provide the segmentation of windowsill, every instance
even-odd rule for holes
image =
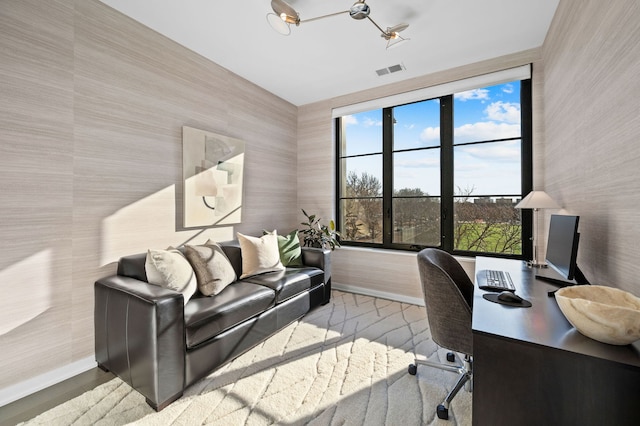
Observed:
[[[390,255],[399,256],[406,256],[415,257],[418,252],[412,251],[399,250],[382,248],[367,247],[353,246],[342,246],[338,248],[337,247],[336,251],[349,251],[367,253],[365,252],[378,253],[385,253]],[[469,264],[475,264],[475,257],[469,256],[464,256],[454,255],[455,259],[462,263],[463,262]]]
[[[416,252],[410,251],[389,249],[383,248],[370,247],[352,246],[341,246],[335,250],[341,250],[361,252],[372,252],[381,253],[381,252],[398,255],[411,256],[415,256]]]

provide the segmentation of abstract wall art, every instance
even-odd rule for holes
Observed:
[[[183,172],[184,228],[203,227],[240,223],[243,195],[244,142],[241,140],[194,128],[183,126],[182,130],[183,140]]]

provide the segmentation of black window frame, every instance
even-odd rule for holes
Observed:
[[[453,93],[433,99],[439,99],[441,107],[440,122],[441,142],[440,146],[441,176],[441,209],[440,213],[441,227],[440,248],[453,254],[468,256],[486,256],[523,259],[532,259],[532,211],[523,209],[521,213],[522,237],[522,254],[508,254],[453,250],[454,220],[454,146],[454,137]],[[382,243],[363,242],[347,240],[340,241],[343,246],[365,247],[409,251],[418,251],[429,246],[392,242],[393,220],[392,204],[393,200],[393,137],[392,133],[393,109],[402,105],[382,108],[383,130],[382,190],[383,226]],[[521,132],[521,198],[533,189],[532,98],[532,87],[531,78],[520,80]],[[347,157],[342,155],[342,134],[341,117],[335,117],[336,172],[335,205],[337,215],[336,226],[340,232],[343,228],[341,209],[341,200],[346,198],[341,193],[342,159]],[[482,141],[481,143],[503,141],[499,139],[493,141]],[[430,100],[426,99],[418,102]]]

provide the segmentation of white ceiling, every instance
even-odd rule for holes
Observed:
[[[380,32],[367,20],[353,20],[348,13],[291,27],[291,35],[284,36],[273,30],[265,17],[272,11],[269,0],[100,0],[105,3],[160,33],[297,106],[306,104],[475,62],[541,46],[560,0],[368,0],[372,17],[383,29],[403,22],[411,25],[401,34],[410,40],[388,50]],[[349,9],[355,0],[288,0],[303,20]],[[379,77],[375,70],[402,63],[406,70]]]

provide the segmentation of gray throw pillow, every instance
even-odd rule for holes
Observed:
[[[200,292],[206,296],[218,295],[221,291],[236,280],[236,275],[232,265],[222,249],[217,243],[209,240],[206,244],[193,246],[189,245],[185,245],[185,255],[191,264],[195,273],[197,280],[197,286]]]

